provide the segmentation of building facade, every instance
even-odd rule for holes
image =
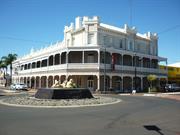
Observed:
[[[168,78],[167,81],[168,79],[168,84],[176,84],[180,86],[180,66],[176,65],[169,65],[166,67],[167,66],[160,66],[161,69],[166,69],[167,67],[168,70]]]
[[[98,90],[103,91],[111,89],[114,90],[118,90],[122,92],[130,92],[134,89],[141,91],[148,88],[147,75],[154,74],[158,76],[159,80],[162,78],[167,78],[167,69],[160,69],[158,63],[163,61],[167,63],[167,59],[158,56],[158,36],[149,32],[145,34],[138,33],[135,27],[131,28],[125,24],[123,28],[112,26],[107,24],[101,23],[99,17],[95,16],[91,18],[85,16],[84,18],[78,17],[75,20],[75,24],[71,22],[70,26],[65,26],[64,31],[64,37],[63,41],[42,49],[35,51],[31,51],[31,53],[23,57],[19,58],[13,62],[13,83],[26,83],[30,87],[38,88],[43,87],[51,87],[55,80],[57,80],[62,83],[66,79],[73,78],[78,87],[85,87],[94,91]]]

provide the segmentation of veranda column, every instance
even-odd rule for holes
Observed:
[[[121,56],[122,66],[124,65],[123,62],[123,56],[124,54],[121,55],[122,57]]]
[[[34,88],[36,88],[36,77],[34,77]]]
[[[47,72],[49,72],[49,56],[47,59]],[[48,76],[46,76],[46,81],[45,79],[46,83],[46,88],[48,88]]]
[[[61,64],[61,54],[63,53],[60,53],[60,54],[59,58],[60,56],[59,60],[59,64]]]
[[[65,80],[68,80],[69,76],[67,72]]]
[[[95,91],[100,91],[100,75],[96,75],[97,77],[97,90]]]
[[[40,75],[39,82],[39,88],[41,88],[41,77]]]
[[[110,90],[112,87],[112,76],[108,77],[110,78]]]
[[[31,84],[32,84],[31,81],[31,77],[29,77],[29,87],[31,88],[32,87]]]
[[[168,66],[167,58],[166,61],[166,71],[167,75],[166,84],[168,84],[168,69],[167,64]],[[159,66],[159,63],[158,64]]]
[[[143,91],[143,77],[141,77],[141,91]]]
[[[160,88],[161,84],[160,86],[160,82],[161,78],[160,77],[157,79],[158,83],[158,88]]]
[[[47,68],[49,65],[49,56],[47,59]]]
[[[67,51],[66,54],[66,62],[67,66],[66,73],[66,81],[68,78],[68,57],[69,51]]]
[[[82,62],[84,65],[84,51],[82,51]]]
[[[55,64],[55,55],[53,55],[53,67]]]
[[[46,78],[46,88],[48,88],[48,75]]]
[[[122,82],[121,88],[122,92],[124,92],[123,87],[123,76],[121,76],[122,80],[121,78],[121,84]]]
[[[25,84],[27,85],[26,79],[27,78],[23,77],[24,83]],[[25,78],[25,79],[24,80],[24,78]]]
[[[69,51],[67,51],[66,54],[66,64],[68,64],[68,57]]]
[[[21,83],[20,77],[18,77],[18,82]]]
[[[62,83],[61,80],[61,75],[59,75],[59,83],[61,84]]]
[[[133,80],[134,77],[133,76],[131,77],[132,81],[131,86],[131,90],[134,90],[134,78]]]
[[[54,78],[55,79],[54,75],[53,74],[52,77],[53,85],[55,82]]]
[[[98,66],[100,66],[100,50],[98,50]],[[100,70],[100,67],[99,68]]]

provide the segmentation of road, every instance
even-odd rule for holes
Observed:
[[[180,101],[173,100],[154,97],[132,96],[126,96],[114,95],[113,97],[122,99],[122,102],[112,105],[93,107],[71,108],[59,108],[55,109],[35,108],[13,107],[5,106],[0,104],[0,135],[132,135],[180,135]]]

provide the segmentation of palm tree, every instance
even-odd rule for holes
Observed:
[[[5,79],[6,80],[5,85],[6,87],[7,80],[6,79],[7,69],[7,65],[6,61],[3,61],[5,60],[1,58],[0,63],[0,70],[2,70],[3,74],[3,79]]]
[[[147,78],[148,82],[149,80],[150,86],[149,93],[151,89],[152,89],[153,85],[153,80],[154,82],[157,78],[157,76],[152,74],[148,75]]]
[[[3,62],[4,61],[0,60],[0,71],[3,67]]]
[[[8,65],[6,66],[10,65],[10,84],[12,81],[12,62],[17,59],[17,54],[8,54],[8,56],[3,56],[2,59],[4,62],[5,63]],[[7,71],[7,70],[6,69],[6,71]]]
[[[8,73],[7,72],[7,64],[1,57],[0,64],[0,70],[3,70],[4,74]]]

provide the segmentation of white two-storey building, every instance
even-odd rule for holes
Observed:
[[[167,70],[160,69],[158,63],[162,61],[167,62],[167,59],[158,56],[158,36],[149,32],[144,34],[139,34],[135,28],[130,28],[125,24],[123,28],[121,28],[101,23],[97,16],[90,18],[86,16],[82,18],[78,16],[75,20],[75,24],[71,22],[70,26],[65,26],[64,31],[64,40],[48,47],[35,51],[33,51],[25,56],[20,58],[13,62],[13,71],[14,69],[13,80],[14,83],[26,83],[30,87],[38,88],[43,87],[51,87],[55,80],[62,82],[66,79],[73,78],[78,87],[87,87],[93,90],[98,90],[102,91],[110,88],[114,90],[119,90],[122,92],[131,92],[132,89],[136,89],[140,91],[147,89],[148,85],[147,79],[147,75],[154,74],[158,76],[158,78],[167,78]]]

